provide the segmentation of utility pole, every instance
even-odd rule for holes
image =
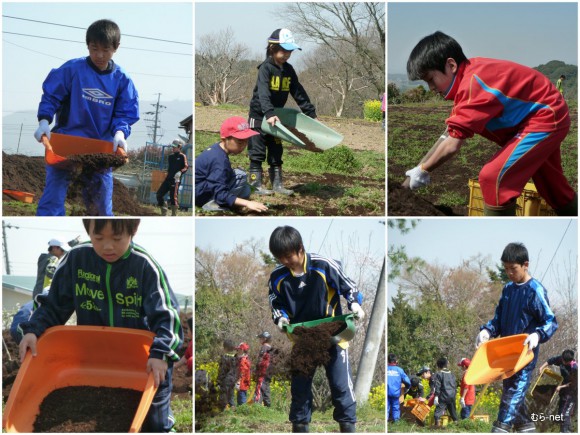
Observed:
[[[158,140],[164,135],[158,134],[158,130],[161,130],[161,127],[159,123],[159,115],[162,110],[166,108],[166,106],[160,105],[160,94],[159,92],[157,103],[150,104],[155,107],[154,111],[145,112],[146,115],[153,116],[153,118],[146,119],[144,120],[153,123],[147,127],[152,130],[151,134],[153,143],[157,144]]]
[[[357,399],[357,404],[362,404],[367,401],[374,373],[381,342],[385,327],[386,310],[385,291],[385,278],[386,256],[383,263],[375,298],[361,357],[358,367],[355,385],[355,396]]]
[[[6,228],[12,228],[19,229],[19,227],[14,226],[10,224],[6,224],[3,220],[2,223],[2,239],[5,257],[5,270],[7,275],[11,275],[9,258],[7,241],[6,234]]]

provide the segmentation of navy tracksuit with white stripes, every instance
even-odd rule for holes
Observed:
[[[554,314],[550,307],[546,289],[536,279],[532,278],[523,284],[511,282],[505,285],[493,319],[481,328],[489,331],[491,337],[538,333],[540,338],[539,343],[543,343],[549,340],[558,328],[558,324]],[[515,426],[523,425],[532,421],[525,405],[525,396],[531,380],[532,373],[537,361],[539,352],[539,345],[534,350],[534,359],[521,371],[503,381],[503,391],[497,420],[502,423]]]
[[[272,272],[269,283],[269,296],[273,319],[276,324],[281,317],[286,317],[291,324],[338,316],[342,315],[340,300],[341,295],[346,299],[349,309],[352,303],[362,304],[362,294],[358,292],[355,283],[345,275],[340,262],[312,253],[305,253],[304,273],[295,274],[285,266],[280,266]],[[356,423],[356,401],[348,356],[347,343],[340,343],[330,348],[331,359],[325,368],[330,387],[334,409],[334,419],[340,423]],[[310,422],[312,410],[312,377],[293,376],[291,386],[292,399],[289,418],[292,423],[306,424]]]

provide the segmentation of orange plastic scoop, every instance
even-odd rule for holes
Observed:
[[[7,432],[32,432],[34,423],[42,402],[47,395],[54,390],[70,386],[85,386],[123,388],[144,391],[129,432],[134,433],[139,432],[156,391],[152,374],[146,374],[146,366],[149,354],[149,349],[155,336],[152,332],[134,329],[90,326],[57,326],[48,329],[37,341],[37,357],[28,352],[16,378],[3,413],[3,426]]]
[[[26,203],[32,203],[35,195],[32,193],[26,192],[7,189],[3,189],[3,193],[18,201]]]
[[[476,350],[465,376],[465,382],[470,385],[486,384],[511,377],[513,375],[522,369],[532,361],[534,357],[533,351],[528,351],[528,346],[523,344],[528,334],[519,334],[491,340],[484,343]]]
[[[45,147],[45,160],[47,164],[64,168],[68,167],[67,157],[71,155],[105,153],[113,153],[113,143],[108,141],[93,139],[82,137],[55,133],[51,133],[51,137],[50,141],[46,136],[42,136],[42,142]],[[126,152],[121,148],[117,148],[117,154],[126,157]]]

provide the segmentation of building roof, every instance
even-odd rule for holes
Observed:
[[[9,288],[22,291],[23,290],[32,293],[34,286],[36,282],[36,277],[34,276],[7,275],[2,275],[2,287]]]

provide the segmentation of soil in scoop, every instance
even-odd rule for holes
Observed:
[[[68,387],[55,390],[45,397],[40,406],[40,412],[34,424],[34,432],[63,432],[67,433],[82,432],[104,432],[108,433],[115,432],[128,432],[142,396],[142,392],[128,389],[118,388],[79,386],[77,387]]]
[[[82,173],[93,173],[93,172],[111,167],[116,168],[125,164],[126,158],[115,154],[105,153],[95,153],[91,154],[87,154],[71,155],[67,157],[68,162],[77,164],[82,167]]]
[[[536,403],[546,405],[550,403],[552,397],[555,392],[557,385],[545,384],[543,385],[537,385],[534,390],[532,395]]]
[[[305,144],[306,149],[313,152],[324,152],[321,149],[316,147],[316,146],[306,135],[295,128],[287,126],[286,127],[286,128]]]
[[[330,359],[330,355],[329,350],[332,346],[331,337],[346,327],[344,321],[337,321],[322,323],[314,327],[298,327],[293,330],[293,336],[296,340],[291,353],[291,372],[293,376],[298,376],[312,377],[316,369],[319,365],[325,365],[329,363]]]

